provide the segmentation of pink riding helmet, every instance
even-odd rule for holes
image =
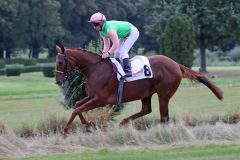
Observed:
[[[97,22],[101,22],[106,21],[106,19],[105,15],[99,12],[95,13],[91,16],[89,21],[87,21],[93,23]]]

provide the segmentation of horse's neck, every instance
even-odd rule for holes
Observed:
[[[86,83],[87,83],[106,84],[106,80],[110,80],[109,84],[114,83],[116,83],[111,79],[114,79],[112,68],[111,64],[106,60],[102,60],[101,56],[98,55],[91,52],[81,52],[81,50],[74,51],[76,52],[72,53],[71,58],[74,59],[75,62],[73,64],[78,67],[86,78]]]
[[[72,68],[77,67],[81,70],[86,70],[96,63],[101,60],[100,56],[98,56],[98,55],[88,51],[80,49],[75,49],[70,52],[69,51],[72,61],[76,61],[74,62],[75,66],[72,66],[74,67]]]

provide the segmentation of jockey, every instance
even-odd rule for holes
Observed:
[[[128,53],[130,49],[138,38],[139,36],[139,32],[137,28],[130,23],[125,21],[115,21],[117,20],[106,21],[106,17],[102,13],[98,12],[94,14],[93,14],[88,22],[92,23],[94,27],[95,30],[99,31],[100,37],[102,38],[104,43],[103,52],[102,58],[104,59],[108,58],[112,54],[114,54],[114,57],[119,60],[123,64],[123,68],[126,74],[126,78],[132,75],[131,70],[131,64],[129,60],[129,55]],[[112,44],[111,48],[110,46],[110,39],[112,43]]]

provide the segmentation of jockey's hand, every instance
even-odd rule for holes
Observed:
[[[109,54],[108,52],[104,52],[102,55],[102,58],[105,59],[111,56]]]

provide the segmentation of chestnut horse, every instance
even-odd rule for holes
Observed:
[[[91,124],[85,120],[82,113],[91,110],[95,108],[102,107],[108,104],[116,104],[117,90],[119,82],[115,73],[112,68],[112,64],[106,59],[102,59],[100,55],[83,49],[69,48],[68,49],[61,45],[56,46],[58,53],[56,59],[56,83],[60,86],[64,85],[67,80],[69,75],[74,68],[78,67],[84,75],[86,79],[86,85],[88,96],[75,103],[74,110],[70,118],[64,128],[64,134],[66,135],[74,119],[78,115],[82,123],[86,125]],[[180,84],[182,78],[186,78],[195,81],[200,82],[207,86],[215,95],[218,99],[223,100],[223,93],[220,88],[219,88],[203,75],[192,70],[182,65],[163,55],[154,55],[148,57],[153,74],[153,78],[143,79],[130,82],[125,82],[123,89],[122,102],[128,102],[141,99],[142,107],[141,111],[124,119],[120,124],[125,124],[132,120],[145,115],[151,113],[151,98],[153,94],[157,93],[159,101],[160,117],[160,122],[167,122],[169,119],[169,115],[168,106],[170,98],[174,95]]]

